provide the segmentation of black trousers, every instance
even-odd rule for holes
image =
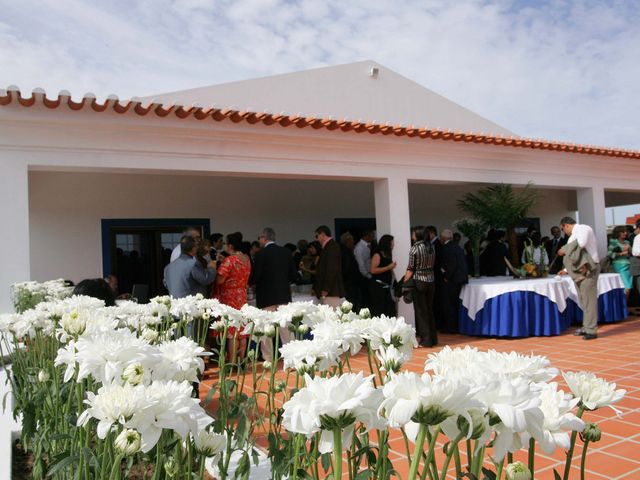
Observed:
[[[459,296],[463,285],[462,284],[443,281],[442,286],[440,299],[442,318],[441,331],[448,333],[458,333],[459,329],[458,324],[459,326],[458,314],[460,301]]]
[[[374,280],[371,280],[370,285],[370,312],[372,316],[379,316],[383,314],[390,317],[396,316],[396,305],[391,296],[390,288],[379,283]]]
[[[430,347],[438,344],[434,308],[435,282],[424,282],[415,280],[416,287],[413,293],[413,301],[415,316],[416,333],[421,339],[421,345]]]

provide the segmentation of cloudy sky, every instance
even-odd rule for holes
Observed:
[[[90,91],[102,98],[111,93],[126,98],[368,59],[372,59],[522,135],[640,150],[640,2],[633,0],[518,0],[101,0],[0,0],[0,89],[13,84],[27,91],[40,86],[52,94],[66,88],[76,97]]]

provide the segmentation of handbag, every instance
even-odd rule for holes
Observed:
[[[413,296],[416,289],[416,285],[415,280],[412,278],[405,282],[398,282],[398,286],[400,291],[397,297],[402,297],[404,303],[409,304],[413,303]]]

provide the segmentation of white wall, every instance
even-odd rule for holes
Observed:
[[[29,173],[29,197],[31,253],[31,278],[37,280],[64,277],[74,281],[102,275],[101,219],[128,218],[210,218],[212,231],[224,232],[241,231],[249,241],[255,239],[260,228],[270,226],[275,229],[279,243],[294,242],[301,238],[312,239],[315,228],[324,223],[333,228],[335,217],[374,217],[373,183],[367,182],[266,179],[205,176],[50,172],[33,171]]]
[[[434,225],[439,230],[446,228],[452,228],[452,221],[468,216],[457,207],[457,202],[466,192],[477,190],[479,186],[471,184],[456,184],[440,185],[411,183],[409,187],[411,225]],[[541,199],[531,213],[530,217],[539,217],[542,236],[549,235],[550,228],[558,223],[563,216],[575,214],[576,206],[576,194],[574,190],[549,189],[538,189],[542,194]]]

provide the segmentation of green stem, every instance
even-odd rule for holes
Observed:
[[[565,468],[563,476],[563,480],[568,480],[569,478],[570,469],[574,450],[578,432],[573,430],[571,437],[570,447],[567,453],[567,458],[565,464]],[[578,418],[582,418],[582,416],[586,408],[581,404],[576,415]]]
[[[455,450],[454,454],[454,458],[456,471],[456,478],[461,478],[462,470],[460,456],[459,447],[457,444],[454,449]]]
[[[528,466],[529,470],[531,473],[531,479],[533,480],[534,478],[535,453],[535,440],[532,436],[529,441],[528,462]]]
[[[454,453],[459,442],[465,437],[465,433],[460,433],[454,440],[452,444],[450,444],[443,466],[441,473],[440,479],[445,480],[447,473],[450,461]]]
[[[584,480],[585,469],[587,453],[588,446],[590,442],[588,441],[590,440],[585,440],[581,457],[580,476],[581,480]]]
[[[421,457],[422,457],[421,453],[423,450],[425,440],[427,431],[427,425],[421,424],[420,425],[416,440],[413,458],[411,462],[408,478],[408,480],[415,480],[417,477],[417,473]],[[428,463],[426,463],[424,468],[428,468]]]
[[[467,439],[466,441],[467,457],[467,467],[469,472],[470,472],[472,467],[474,454],[474,451],[473,451],[471,439]]]
[[[118,454],[116,457],[110,473],[109,480],[115,480],[120,478],[120,473],[121,463],[123,456],[124,455]]]
[[[496,480],[500,480],[501,478],[504,466],[504,456],[503,458],[500,462],[495,464],[496,466]]]
[[[199,469],[199,474],[198,478],[200,479],[204,479],[204,474],[206,461],[206,457],[203,455],[200,456]],[[189,479],[193,478],[190,475]]]
[[[334,450],[334,474],[333,476],[334,480],[342,480],[342,432],[340,428],[336,428],[333,430]]]

